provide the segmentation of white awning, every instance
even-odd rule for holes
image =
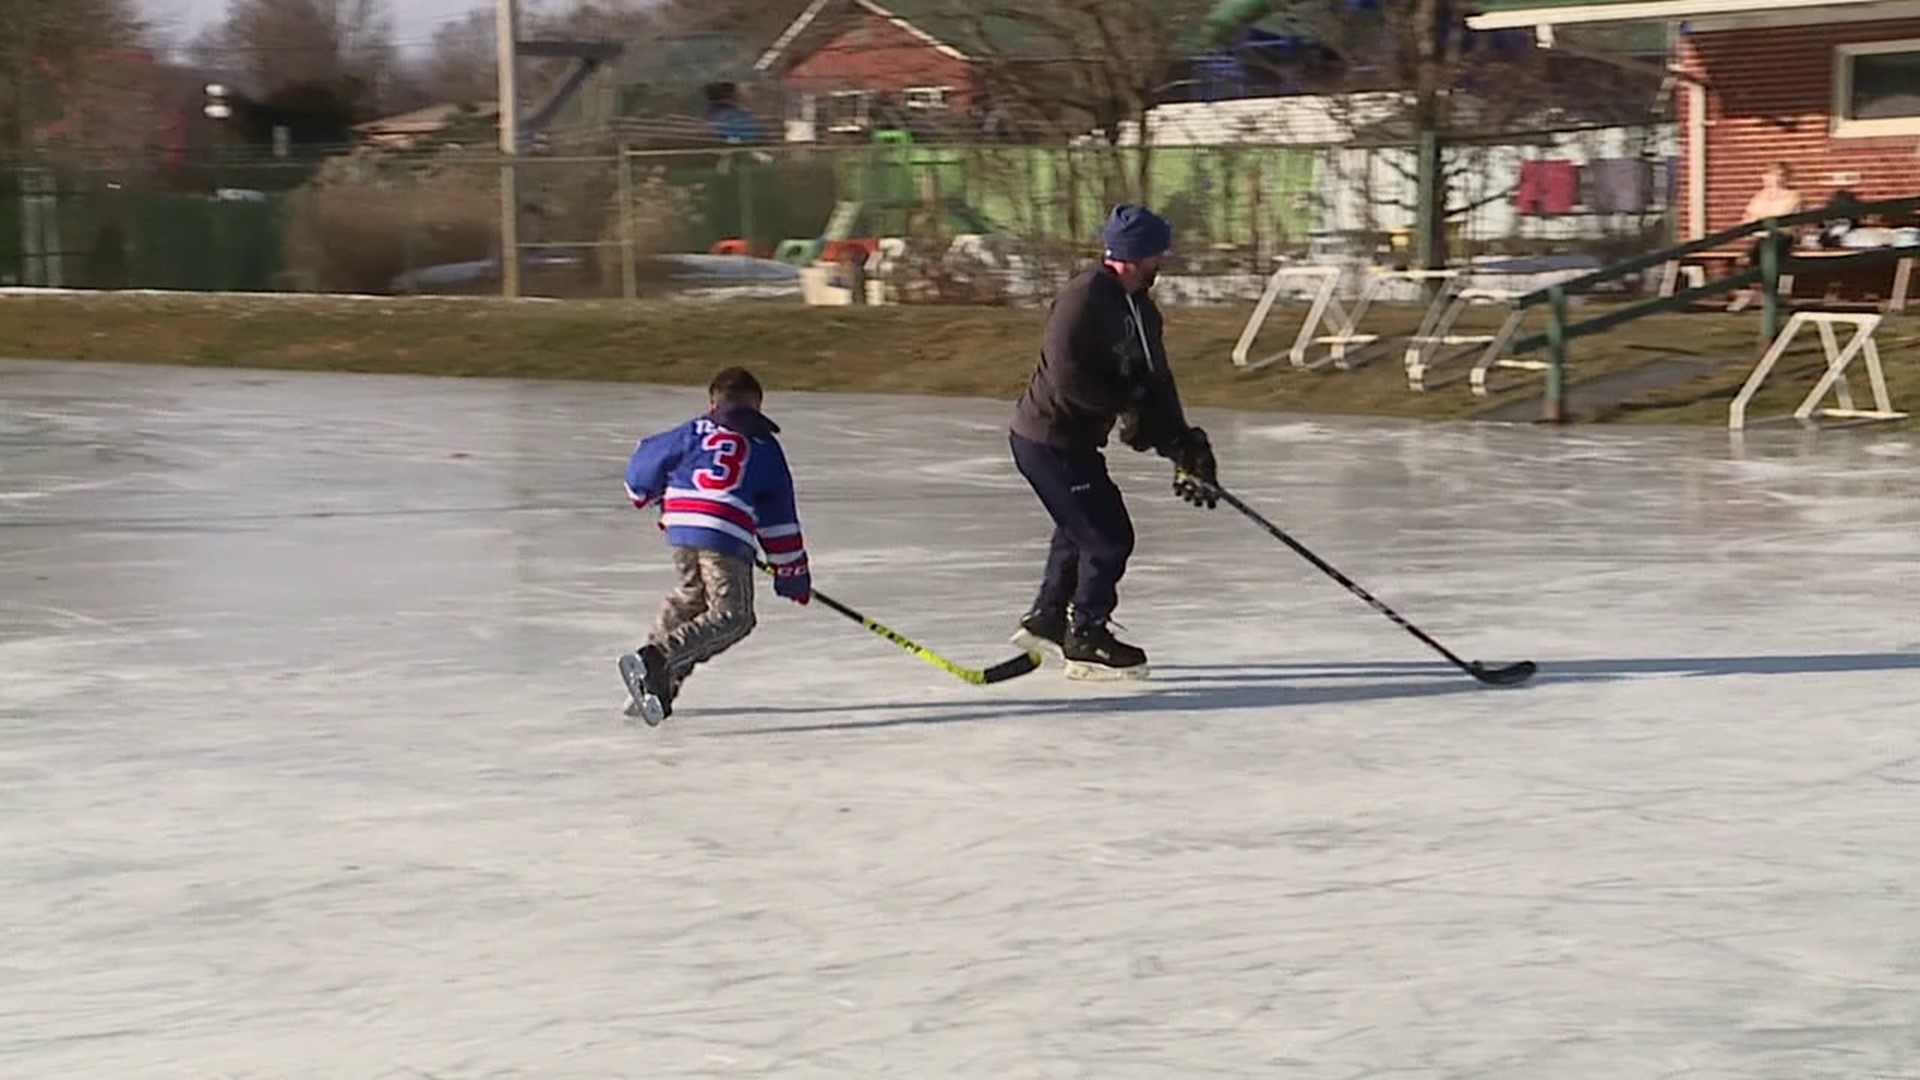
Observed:
[[[1627,21],[1674,21],[1742,15],[1777,15],[1795,10],[1869,8],[1874,6],[1895,7],[1886,0],[1615,0],[1601,3],[1561,3],[1494,11],[1468,16],[1468,26],[1474,30],[1496,30]]]

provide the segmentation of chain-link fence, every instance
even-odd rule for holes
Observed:
[[[905,139],[851,145],[792,144],[520,158],[515,165],[524,292],[567,297],[647,296],[670,290],[689,256],[744,255],[794,268],[812,266],[888,242],[928,276],[948,273],[955,252],[968,252],[1041,288],[1090,253],[1108,205],[1132,198],[1151,203],[1175,224],[1182,273],[1259,276],[1279,258],[1405,263],[1416,216],[1413,148],[1395,145],[1034,146],[919,143]],[[450,149],[407,153],[347,152],[306,164],[211,159],[144,170],[17,166],[0,169],[0,283],[88,288],[475,293],[499,289],[500,157]],[[1447,233],[1454,258],[1581,251],[1609,259],[1660,247],[1669,239],[1671,132],[1651,126],[1526,134],[1447,147],[1442,167],[1449,189]],[[1568,168],[1613,177],[1606,192],[1567,187]],[[977,288],[924,294],[985,298]]]

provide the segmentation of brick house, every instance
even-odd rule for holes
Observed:
[[[911,125],[916,119],[941,127],[965,125],[981,101],[983,76],[977,60],[946,39],[961,40],[961,35],[943,26],[937,4],[915,0],[814,0],[755,63],[755,71],[776,76],[788,95],[787,141],[813,141],[826,137],[864,135],[881,122]]]
[[[1101,82],[1103,61],[1087,52],[1044,3],[1022,15],[1023,0],[1009,0],[1003,5],[971,5],[950,0],[813,0],[757,60],[756,73],[776,79],[787,95],[787,141],[863,137],[880,126],[964,137],[1017,137],[1022,131],[1056,130],[1063,122],[1090,131],[1128,117],[1100,113],[1112,103],[1092,101],[1083,86]],[[1264,6],[1229,0],[1213,0],[1167,22],[1178,70],[1167,74],[1164,99],[1258,96],[1301,88],[1293,84],[1328,61],[1316,42],[1271,28],[1287,21]],[[1066,89],[1081,83],[1079,91],[1055,97],[1050,88]]]
[[[1789,164],[1810,209],[1844,189],[1868,200],[1920,195],[1920,4],[1909,0],[1482,0],[1468,24],[1477,31],[1533,27],[1542,47],[1553,47],[1557,30],[1620,23],[1664,23],[1674,32],[1671,68],[1678,80],[1677,114],[1682,146],[1683,233],[1698,239],[1741,223],[1745,208],[1770,163]]]

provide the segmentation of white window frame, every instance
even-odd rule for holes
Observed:
[[[870,129],[872,108],[875,96],[872,90],[844,90],[827,93],[828,102],[827,115],[831,121],[827,129],[831,133],[858,133]],[[859,105],[853,111],[856,119],[850,121],[842,119],[840,103],[849,99],[856,99]]]
[[[902,92],[902,100],[906,109],[914,111],[944,111],[950,108],[949,98],[954,88],[948,85],[907,86]],[[916,102],[916,96],[922,99]]]
[[[1832,78],[1832,112],[1831,135],[1836,138],[1863,138],[1920,135],[1920,115],[1879,119],[1859,120],[1849,118],[1853,94],[1854,59],[1859,56],[1901,53],[1920,53],[1920,38],[1898,40],[1854,43],[1838,45],[1834,50]]]

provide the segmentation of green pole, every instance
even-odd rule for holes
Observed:
[[[1776,241],[1781,235],[1776,218],[1769,217],[1765,221],[1766,231],[1762,241],[1761,264],[1763,283],[1763,338],[1768,347],[1777,337],[1781,329],[1779,288],[1780,268],[1780,255]]]
[[[1567,298],[1563,287],[1556,285],[1549,289],[1550,309],[1548,332],[1550,355],[1546,378],[1546,387],[1543,405],[1543,421],[1552,424],[1564,423],[1566,416],[1565,368],[1567,356]]]
[[[746,243],[749,256],[755,251],[754,234],[756,226],[753,203],[753,189],[750,175],[751,155],[747,152],[737,152],[735,160],[739,170],[739,186],[741,209],[741,237]]]

